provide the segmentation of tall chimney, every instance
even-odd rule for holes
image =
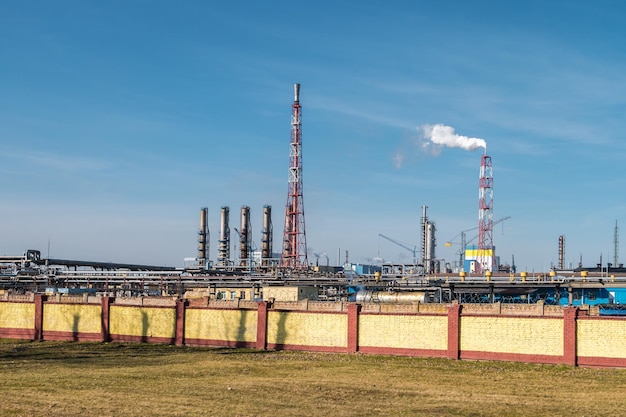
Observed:
[[[244,266],[248,264],[249,258],[251,254],[250,252],[251,248],[250,233],[250,206],[242,206],[241,211],[240,234],[240,266]]]
[[[261,255],[262,259],[262,266],[268,266],[269,262],[272,257],[273,235],[273,229],[271,217],[271,205],[265,205],[263,209],[263,216],[262,245],[262,251]]]
[[[229,216],[229,207],[223,206],[221,209],[220,234],[220,237],[218,241],[218,249],[217,264],[220,266],[227,266],[230,258],[230,239]]]
[[[197,257],[199,266],[202,268],[206,268],[209,248],[208,247],[208,239],[209,233],[207,224],[208,212],[208,208],[204,207],[200,210],[200,225],[198,235],[198,253]]]

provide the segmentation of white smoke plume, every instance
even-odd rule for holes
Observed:
[[[441,154],[443,147],[456,148],[472,151],[482,147],[486,150],[486,140],[479,138],[472,138],[456,134],[453,127],[441,124],[423,125],[417,127],[418,135],[409,139],[410,143],[400,145],[391,159],[394,166],[399,170],[405,162],[411,162],[420,155],[428,155],[433,157],[437,157]]]
[[[432,144],[437,145],[437,149],[431,149],[428,143],[422,144],[424,148],[429,149],[431,153],[440,154],[440,147],[459,148],[471,151],[481,148],[486,149],[486,140],[479,138],[472,138],[456,134],[453,127],[440,124],[436,124],[434,125],[422,125],[417,130],[421,130],[425,139],[429,140]]]
[[[401,168],[404,161],[405,157],[404,153],[402,151],[398,150],[394,156],[393,155],[392,161],[395,167],[397,168]]]

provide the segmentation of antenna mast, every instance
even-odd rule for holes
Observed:
[[[303,196],[302,173],[302,153],[301,130],[301,107],[299,101],[300,84],[295,83],[294,88],[294,102],[292,106],[290,157],[288,185],[288,193],[285,216],[285,223],[281,263],[283,267],[293,269],[304,269],[308,268],[307,248],[306,243]]]

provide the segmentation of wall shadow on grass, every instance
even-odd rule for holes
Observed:
[[[79,326],[80,316],[79,314],[75,314],[73,315],[72,328],[72,340],[76,342],[77,341],[79,340],[78,333],[79,335],[79,330],[78,332]]]
[[[142,343],[146,343],[148,341],[149,321],[147,313],[143,310],[141,313],[141,321],[142,325],[141,336],[141,341]]]

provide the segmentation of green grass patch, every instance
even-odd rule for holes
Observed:
[[[483,362],[373,355],[259,351],[238,349],[196,348],[144,344],[39,342],[1,340],[0,345],[0,416],[223,416],[480,416],[573,416],[623,416],[626,411],[626,370],[578,368],[564,366],[500,362]]]

